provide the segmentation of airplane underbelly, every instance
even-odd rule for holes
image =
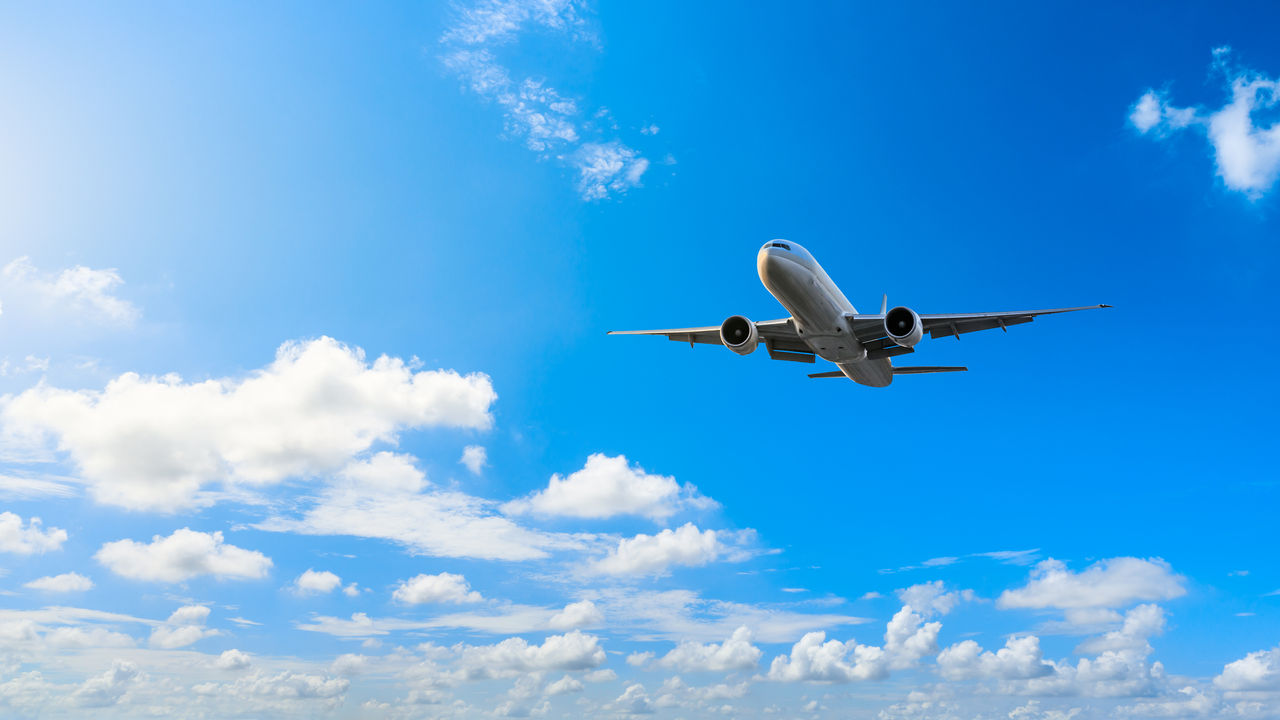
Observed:
[[[893,377],[893,369],[890,359],[876,359],[850,363],[839,363],[838,366],[848,378],[860,384],[875,387],[885,387],[891,384]]]
[[[824,290],[812,273],[796,264],[785,261],[774,261],[760,273],[765,286],[792,315],[802,340],[819,356],[831,362],[855,362],[865,358],[866,350],[849,331],[844,317],[845,309]]]

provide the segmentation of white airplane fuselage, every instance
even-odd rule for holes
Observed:
[[[760,279],[768,291],[789,311],[800,337],[816,355],[836,364],[847,377],[861,384],[876,387],[888,386],[893,380],[893,368],[889,358],[867,359],[867,350],[852,332],[845,316],[857,311],[809,252],[794,242],[776,239],[765,244],[758,253],[757,266]]]

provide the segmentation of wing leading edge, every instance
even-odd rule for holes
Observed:
[[[773,359],[811,363],[815,361],[813,351],[800,339],[791,317],[755,323],[762,342]],[[609,335],[651,335],[664,336],[673,341],[705,344],[722,345],[719,325],[699,327],[650,330],[608,331]]]
[[[933,339],[978,331],[999,328],[1006,331],[1009,326],[1032,322],[1038,316],[1112,307],[1104,304],[1090,306],[1026,311],[1015,311],[980,313],[920,314],[924,331]],[[884,314],[867,315],[847,314],[846,317],[853,331],[870,351],[887,348],[893,344],[884,331]]]

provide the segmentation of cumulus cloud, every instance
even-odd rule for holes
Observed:
[[[462,575],[443,572],[436,575],[421,574],[401,582],[393,593],[393,600],[407,604],[440,603],[473,603],[483,601],[481,594],[470,589],[469,584]]]
[[[1109,651],[1140,651],[1144,653],[1151,651],[1146,639],[1162,634],[1165,627],[1165,611],[1155,604],[1144,604],[1133,608],[1125,614],[1120,628],[1108,632],[1101,636],[1087,640],[1077,648],[1077,652],[1083,654],[1099,654]]]
[[[1128,557],[1118,557],[1100,561],[1078,573],[1073,573],[1060,561],[1050,558],[1038,564],[1032,572],[1029,582],[1023,587],[1004,591],[996,601],[1000,608],[1057,608],[1061,609],[1121,607],[1137,601],[1164,600],[1185,595],[1184,578],[1173,572],[1168,563],[1159,558],[1143,559]]]
[[[613,706],[618,712],[631,715],[650,714],[655,712],[654,706],[643,685],[637,683],[628,685],[620,696],[614,700]]]
[[[341,698],[350,687],[350,679],[329,677],[323,675],[285,671],[273,675],[262,671],[245,675],[230,683],[202,683],[192,687],[192,691],[199,696],[216,696],[224,699],[235,708],[256,707],[263,699],[280,700],[324,700]]]
[[[597,200],[637,187],[650,162],[620,140],[599,138],[604,129],[617,129],[613,122],[606,128],[592,122],[609,115],[603,108],[591,119],[582,119],[578,101],[567,96],[539,76],[513,77],[513,71],[496,57],[497,48],[516,39],[523,30],[538,29],[595,42],[574,0],[482,0],[469,7],[456,7],[455,20],[442,35],[442,64],[471,92],[502,109],[505,136],[522,140],[527,148],[545,158],[553,155],[578,173],[578,191],[585,200]],[[656,124],[641,130],[646,135],[657,134]]]
[[[1130,697],[1156,695],[1166,683],[1162,663],[1146,661],[1152,650],[1147,638],[1162,633],[1164,626],[1163,609],[1153,605],[1141,605],[1127,612],[1121,627],[1098,637],[1089,639],[1077,648],[1077,653],[1097,653],[1092,657],[1083,657],[1074,663],[1044,659],[1039,638],[1033,635],[1010,637],[1002,648],[995,652],[985,651],[975,641],[967,640],[948,647],[937,655],[939,673],[946,679],[991,681],[1000,693],[1034,696]]]
[[[132,325],[140,315],[137,307],[113,294],[124,282],[116,269],[94,269],[79,265],[53,273],[42,272],[33,265],[28,257],[24,256],[11,261],[0,273],[0,291],[4,292],[3,300],[7,311],[11,305],[32,303],[42,311],[69,314],[81,319],[117,325]]]
[[[942,650],[937,657],[937,664],[943,677],[952,680],[960,680],[976,678],[1019,679],[1042,677],[1053,673],[1055,667],[1044,661],[1038,638],[1034,636],[1009,637],[1004,647],[995,652],[983,651],[980,645],[972,640],[966,640]]]
[[[218,630],[205,628],[204,625],[211,611],[207,606],[190,605],[179,608],[172,613],[165,623],[153,629],[149,642],[152,647],[164,649],[174,649],[190,645],[204,638],[220,634]]]
[[[552,549],[583,549],[582,541],[570,535],[531,531],[496,513],[496,503],[459,492],[431,487],[409,457],[382,451],[369,459],[356,461],[341,470],[300,517],[274,516],[255,526],[264,530],[319,535],[344,535],[386,539],[401,543],[415,553],[435,556],[511,560],[544,559]]]
[[[654,535],[638,534],[632,538],[620,540],[617,547],[605,557],[595,562],[590,568],[595,572],[611,575],[660,575],[665,573],[673,566],[697,567],[711,563],[727,552],[727,548],[719,539],[715,530],[701,531],[690,522],[677,529],[666,529]]]
[[[558,680],[548,684],[544,690],[545,695],[552,696],[576,692],[581,692],[584,688],[583,683],[572,676],[566,675]]]
[[[805,634],[792,648],[789,656],[777,656],[771,664],[768,674],[769,679],[779,681],[846,682],[881,679],[887,676],[887,666],[883,659],[884,651],[879,647],[861,645],[851,640],[846,643],[835,640],[826,641],[826,633],[820,631]]]
[[[341,577],[329,571],[316,571],[312,569],[308,569],[294,580],[294,590],[300,594],[311,593],[328,593],[341,586]]]
[[[583,468],[565,477],[558,474],[552,476],[547,487],[523,499],[510,502],[503,506],[504,511],[512,514],[529,512],[545,515],[600,519],[623,515],[639,515],[655,520],[662,520],[685,508],[705,509],[715,506],[715,502],[699,494],[695,486],[678,484],[673,477],[646,473],[640,466],[629,464],[624,456],[611,457],[598,453],[590,455]]]
[[[560,630],[596,626],[604,623],[604,615],[590,599],[567,604],[562,611],[551,617],[548,623],[549,627]]]
[[[48,551],[60,549],[67,537],[65,530],[54,528],[43,530],[40,518],[33,517],[25,523],[20,516],[10,512],[0,512],[0,552],[4,552],[27,555],[34,554],[41,554]]]
[[[99,563],[121,576],[133,579],[174,583],[209,574],[217,578],[252,579],[265,577],[273,562],[260,552],[241,548],[225,543],[221,532],[205,533],[182,528],[165,537],[155,535],[149,544],[126,539],[105,543],[94,557]]]
[[[71,592],[83,592],[93,588],[93,583],[89,578],[74,572],[70,572],[57,575],[42,577],[25,583],[23,587],[46,592],[62,593]]]
[[[487,454],[486,450],[483,446],[473,445],[465,446],[461,457],[459,463],[463,465],[474,475],[480,475],[487,464]]]
[[[369,657],[360,654],[344,653],[335,658],[330,667],[330,672],[336,675],[345,676],[352,676],[360,674],[366,671],[369,666]]]
[[[762,650],[752,644],[752,634],[749,628],[743,626],[736,629],[730,638],[719,644],[714,643],[704,644],[688,641],[682,642],[658,661],[660,665],[688,672],[701,671],[725,671],[748,670],[756,668],[763,654]]]
[[[223,652],[214,662],[214,666],[220,669],[229,671],[246,669],[252,664],[252,660],[249,654],[237,649],[230,649]]]
[[[1211,146],[1219,176],[1227,188],[1257,199],[1271,189],[1280,175],[1280,121],[1266,122],[1267,113],[1280,103],[1280,81],[1257,72],[1231,67],[1229,47],[1215,50],[1214,68],[1225,76],[1229,87],[1229,100],[1217,110],[1173,106],[1165,91],[1147,90],[1130,109],[1129,121],[1140,133],[1164,137],[1187,127],[1204,132]]]
[[[944,589],[944,584],[941,580],[914,585],[897,591],[898,598],[906,605],[930,615],[936,614],[945,615],[961,602],[971,601],[974,596],[973,590],[961,590],[948,592]]]
[[[1275,649],[1252,652],[1240,659],[1225,665],[1221,674],[1214,678],[1213,682],[1216,687],[1230,691],[1273,691],[1280,690],[1280,647]]]
[[[495,677],[507,677],[533,672],[560,670],[571,671],[597,668],[605,662],[606,655],[597,637],[575,630],[564,634],[548,636],[541,645],[532,645],[521,638],[509,638],[494,645],[462,647],[458,664],[460,672],[465,679],[473,680]]]
[[[826,640],[825,632],[808,632],[793,646],[789,655],[778,655],[772,662],[767,676],[770,680],[796,682],[854,682],[887,678],[891,670],[912,668],[924,657],[937,652],[937,638],[942,624],[938,622],[923,623],[924,618],[908,606],[903,606],[887,624],[882,647],[863,645],[853,641]]]
[[[116,659],[110,669],[100,675],[89,678],[72,694],[71,699],[78,706],[100,708],[115,705],[136,681],[139,675],[138,666],[134,663]]]
[[[342,467],[377,442],[395,441],[400,430],[432,426],[485,429],[492,423],[490,408],[496,397],[488,377],[481,374],[460,375],[450,370],[416,371],[403,360],[382,356],[369,364],[363,351],[324,337],[309,341],[284,343],[271,364],[246,378],[185,382],[179,376],[145,377],[129,372],[109,382],[102,391],[71,391],[40,384],[7,401],[0,415],[6,433],[25,438],[51,438],[77,464],[97,501],[135,509],[171,511],[212,502],[201,490],[212,483],[265,485],[291,477],[329,473]]]

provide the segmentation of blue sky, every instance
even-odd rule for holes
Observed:
[[[1280,137],[1280,17],[1270,4],[1085,7],[1013,4],[861,6],[497,1],[348,7],[294,4],[6,6],[0,17],[0,569],[0,715],[210,717],[756,717],[955,718],[1274,717],[1280,715],[1280,577],[1275,568],[1274,376]],[[1115,308],[924,344],[920,364],[967,364],[970,373],[902,378],[886,391],[806,378],[807,367],[604,331],[784,317],[753,269],[757,247],[778,236],[805,244],[860,310],[876,309],[881,295],[928,313],[1112,304]]]

